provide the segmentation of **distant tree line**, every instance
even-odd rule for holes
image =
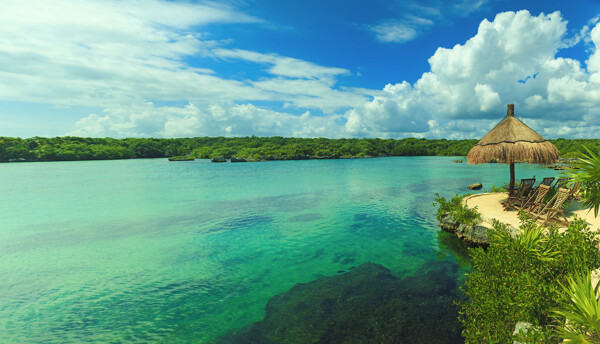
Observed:
[[[59,161],[146,158],[155,158],[177,156],[188,156],[196,158],[210,158],[218,156],[229,158],[233,156],[259,160],[286,160],[332,158],[351,158],[393,156],[465,156],[478,140],[419,139],[415,138],[398,139],[343,139],[309,138],[259,137],[254,136],[234,138],[218,137],[175,138],[167,139],[145,138],[127,138],[123,139],[105,138],[87,138],[71,136],[48,138],[38,136],[26,139],[7,137],[0,137],[0,162],[17,161]],[[583,150],[583,145],[596,152],[600,150],[600,139],[563,139],[550,140],[555,144],[563,157],[575,157]]]

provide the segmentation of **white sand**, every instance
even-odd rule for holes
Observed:
[[[491,227],[493,218],[505,224],[518,228],[520,224],[518,217],[518,210],[513,209],[506,211],[503,210],[503,206],[501,202],[505,201],[508,197],[507,193],[485,193],[467,196],[462,202],[470,208],[477,206],[479,212],[482,216],[485,227]],[[593,210],[587,209],[580,209],[581,202],[571,201],[564,209],[568,220],[571,221],[575,215],[583,219],[587,222],[591,229],[596,229],[600,228],[600,216],[595,219]]]

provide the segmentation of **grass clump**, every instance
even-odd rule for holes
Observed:
[[[493,230],[489,231],[490,244],[488,249],[476,248],[470,249],[474,271],[469,275],[464,289],[469,299],[461,304],[460,320],[463,326],[463,335],[467,343],[511,343],[517,338],[525,343],[558,343],[562,340],[564,320],[568,309],[563,285],[567,285],[571,277],[584,274],[600,266],[600,256],[598,252],[599,240],[582,219],[574,219],[565,232],[559,233],[556,227],[545,229],[538,225],[533,218],[522,215],[519,233],[513,235],[503,224],[496,223]],[[530,322],[534,325],[526,335],[512,336],[515,326],[518,321]]]
[[[433,204],[434,206],[438,206],[438,210],[436,216],[439,222],[441,219],[443,214],[450,214],[457,222],[472,225],[481,221],[481,216],[476,207],[471,209],[462,204],[462,199],[466,197],[469,194],[463,195],[457,195],[449,200],[436,193],[436,198]]]

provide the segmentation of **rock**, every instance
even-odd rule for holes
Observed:
[[[301,155],[293,154],[286,157],[286,160],[304,160],[312,158],[308,155]]]
[[[518,228],[508,225],[507,224],[506,228],[508,232],[513,238],[520,234],[521,232]]]
[[[488,228],[479,224],[469,225],[460,223],[453,218],[450,214],[442,214],[441,216],[439,225],[442,230],[455,234],[459,239],[471,246],[489,246]]]
[[[470,243],[478,245],[489,245],[488,228],[484,226],[480,225],[474,225],[468,234],[464,235]]]
[[[227,159],[222,156],[218,156],[220,157],[214,157],[210,160],[213,162],[227,162]]]
[[[272,298],[265,307],[266,314],[262,320],[237,331],[231,331],[219,339],[218,343],[259,343],[263,344],[278,343],[424,343],[438,344],[463,342],[460,325],[457,320],[458,312],[453,300],[457,297],[457,264],[447,261],[424,263],[416,275],[399,279],[383,266],[372,263],[365,263],[342,275],[321,278],[312,282],[297,284],[288,291]]]
[[[482,188],[482,184],[480,183],[474,183],[476,184],[472,184],[467,187],[468,189],[473,190],[478,190]]]
[[[532,325],[532,323],[526,322],[518,322],[515,326],[515,331],[514,329],[513,335],[517,335],[521,330],[523,334],[525,334],[529,332],[527,331],[534,330],[534,332],[537,328]],[[513,344],[526,344],[517,340],[513,341]]]
[[[491,163],[498,163],[498,160],[494,158],[495,159],[492,159],[488,162]]]
[[[167,159],[170,161],[194,161],[195,159],[193,157],[183,156],[175,156]]]
[[[546,168],[557,170],[568,170],[569,168],[568,166],[564,165],[550,165]]]
[[[455,163],[463,163],[463,160],[459,159],[457,160],[452,161]]]
[[[247,162],[247,160],[243,158],[240,158],[233,156],[230,158],[230,162],[234,163],[235,162]]]

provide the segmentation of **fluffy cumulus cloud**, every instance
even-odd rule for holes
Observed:
[[[426,72],[413,86],[405,82],[386,86],[382,93],[372,101],[346,113],[347,122],[346,129],[351,133],[398,137],[409,134],[433,137],[479,137],[489,129],[490,125],[498,121],[503,105],[509,103],[516,103],[516,113],[534,128],[548,136],[593,137],[598,129],[600,108],[600,55],[595,48],[600,46],[600,25],[596,25],[589,33],[589,39],[594,46],[585,67],[577,60],[555,56],[560,49],[568,49],[571,38],[566,36],[567,24],[559,12],[534,16],[525,10],[517,12],[507,12],[498,14],[493,21],[483,20],[479,26],[477,34],[466,42],[450,48],[439,48],[429,60],[431,70]]]
[[[157,136],[170,137],[214,135],[238,136],[261,135],[349,137],[423,137],[476,138],[483,134],[500,119],[505,103],[515,103],[517,115],[545,136],[590,137],[600,128],[600,55],[600,25],[594,21],[574,37],[567,37],[567,23],[559,13],[533,15],[526,11],[498,13],[493,20],[483,20],[473,38],[450,48],[439,48],[429,59],[430,69],[415,83],[393,82],[380,91],[340,87],[338,80],[353,73],[349,69],[322,65],[270,52],[261,52],[231,48],[230,42],[210,40],[200,29],[209,24],[261,25],[262,19],[239,12],[235,8],[211,2],[194,3],[153,0],[123,2],[116,0],[81,0],[76,2],[64,0],[5,0],[0,6],[0,101],[34,102],[51,105],[101,109],[79,119],[70,134],[86,136]],[[198,63],[190,66],[188,56],[229,63],[240,61],[264,72],[262,76],[245,80],[228,79]],[[588,59],[584,62],[556,56],[561,49],[567,49],[582,41],[588,46]],[[390,28],[389,39],[408,39],[412,33]],[[463,6],[479,7],[484,1],[463,1]],[[433,24],[413,16],[412,21],[428,26]]]
[[[261,136],[306,136],[313,137],[328,136],[332,128],[338,126],[334,123],[341,118],[341,115],[331,116],[314,116],[308,111],[300,115],[293,115],[257,107],[252,104],[242,104],[225,106],[216,104],[202,108],[190,103],[184,106],[156,106],[150,102],[134,106],[122,108],[106,109],[103,115],[92,114],[80,120],[76,124],[77,129],[70,134],[86,136],[139,137],[151,136],[156,137],[226,136],[245,136],[251,133]]]

